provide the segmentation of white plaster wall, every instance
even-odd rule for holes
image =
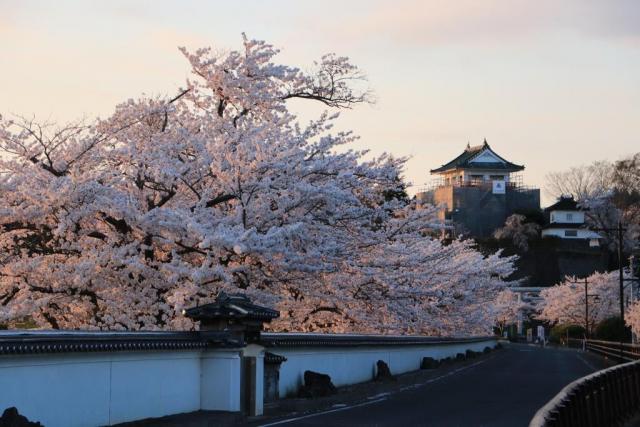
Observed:
[[[239,352],[235,351],[208,351],[203,353],[201,363],[200,409],[211,410],[240,411],[240,377],[241,361]]]
[[[197,410],[201,408],[201,351],[176,351],[167,352],[78,353],[8,356],[0,356],[0,409],[16,406],[21,414],[48,427],[100,426]],[[225,363],[225,359],[210,359],[210,365],[218,368],[206,370],[209,384],[216,384],[218,391],[209,399],[219,401],[216,409],[239,410],[239,357],[236,351],[234,363]],[[232,374],[238,372],[237,379]]]
[[[240,411],[240,383],[241,359],[239,350],[83,353],[0,356],[0,410],[14,406],[31,421],[38,421],[48,427],[99,426],[199,410]],[[423,357],[444,358],[468,350],[481,351],[487,346],[495,346],[495,339],[475,343],[435,344],[416,346],[286,347],[269,349],[275,353],[284,355],[288,360],[281,365],[280,396],[296,392],[302,383],[305,369],[329,374],[335,384],[339,386],[371,380],[375,376],[376,362],[381,359],[388,364],[392,373],[398,374],[419,369]],[[263,351],[257,348],[258,365],[257,410],[261,411],[262,403]]]
[[[330,375],[334,385],[340,386],[368,381],[374,378],[376,371],[376,361],[381,360],[386,361],[393,375],[418,370],[423,357],[432,357],[436,359],[441,359],[463,353],[468,349],[475,351],[482,351],[486,346],[493,347],[497,344],[494,338],[474,343],[444,344],[413,346],[377,346],[355,347],[296,347],[270,348],[269,351],[286,357],[287,361],[280,366],[279,392],[282,398],[296,393],[303,382],[304,371],[309,370]]]
[[[107,358],[91,357],[80,358],[51,355],[32,356],[4,357],[0,358],[0,408],[17,407],[20,413],[33,421],[38,421],[47,426],[78,426],[109,425],[110,373],[110,362]]]
[[[555,223],[570,223],[583,224],[585,221],[584,212],[578,211],[566,211],[556,210],[551,212],[552,216],[550,222]],[[569,214],[571,215],[571,220],[566,216]]]
[[[191,352],[185,353],[179,352],[159,354],[149,352],[136,355],[123,355],[111,360],[110,415],[109,423],[113,424],[152,417],[157,417],[184,412],[190,412],[200,409],[200,371],[199,352]]]

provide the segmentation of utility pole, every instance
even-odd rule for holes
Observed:
[[[624,311],[624,283],[623,260],[623,230],[622,223],[620,220],[618,223],[618,252],[619,274],[620,311],[621,325],[621,342],[623,341],[625,332]]]
[[[594,228],[593,231],[617,231],[618,249],[619,279],[619,293],[620,315],[621,322],[620,329],[620,356],[621,360],[624,360],[623,355],[623,344],[626,331],[624,319],[624,286],[623,255],[624,244],[623,246],[624,228],[620,219],[616,228]]]
[[[629,258],[629,266],[631,286],[630,299],[630,304],[633,304],[635,302],[637,289],[634,288],[634,281],[638,281],[638,278],[635,277],[635,263],[636,257],[635,253],[631,253],[633,254]],[[632,332],[632,343],[637,345],[638,338],[636,334]]]
[[[595,298],[596,303],[598,301],[599,295],[597,294],[588,294],[588,277],[584,277],[584,288],[585,306],[584,323],[585,335],[585,339],[590,337],[589,336],[589,298],[591,297]],[[571,281],[570,283],[578,284],[582,282],[577,280],[575,281]]]
[[[584,282],[585,304],[585,338],[589,339],[589,319],[588,314],[589,316],[588,303],[588,281],[587,277],[585,277]]]
[[[614,228],[593,228],[592,231],[616,231],[617,233],[619,274],[619,298],[621,327],[620,334],[620,344],[621,352],[625,333],[624,312],[624,286],[623,257],[624,246],[623,241],[625,228],[623,228],[622,221],[618,220],[618,226]]]

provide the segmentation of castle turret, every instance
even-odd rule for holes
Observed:
[[[445,205],[445,209],[441,214],[443,219],[448,221],[454,227],[456,235],[463,233],[475,237],[488,237],[498,228],[503,226],[507,217],[515,213],[540,210],[540,190],[533,188],[528,188],[522,185],[522,178],[516,173],[525,170],[524,166],[508,161],[493,150],[485,139],[482,145],[474,146],[467,145],[463,153],[440,167],[429,171],[438,177],[431,187],[417,195],[418,199],[438,205]]]
[[[510,182],[511,174],[517,172],[524,170],[524,166],[515,164],[506,160],[493,151],[485,139],[483,144],[473,147],[468,144],[464,152],[449,162],[438,168],[431,170],[431,174],[441,177],[443,185],[478,185],[495,181],[503,181],[506,183]]]

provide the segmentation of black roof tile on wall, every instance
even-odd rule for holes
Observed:
[[[217,298],[215,302],[187,309],[182,312],[185,316],[197,321],[201,320],[222,319],[247,319],[263,321],[267,322],[280,316],[278,311],[251,303],[248,297],[238,294],[230,294],[221,293]]]
[[[42,354],[51,353],[102,352],[137,351],[198,350],[213,348],[240,347],[242,343],[234,339],[227,332],[171,332],[167,331],[151,332],[140,331],[132,332],[80,331],[64,331],[23,330],[19,331],[0,331],[0,355]]]
[[[573,196],[562,196],[557,202],[552,205],[548,206],[545,210],[547,212],[559,210],[566,211],[580,211],[586,209],[582,209],[578,206],[578,202],[574,200]]]
[[[550,223],[544,226],[544,229],[558,228],[561,229],[587,229],[586,225],[582,223],[559,223],[553,222],[555,223]]]

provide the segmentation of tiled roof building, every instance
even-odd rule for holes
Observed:
[[[474,237],[489,237],[498,228],[503,226],[507,217],[514,213],[540,210],[540,191],[536,188],[528,188],[522,185],[521,177],[515,173],[522,171],[525,167],[507,160],[494,151],[485,139],[482,145],[474,146],[467,145],[463,153],[440,167],[429,171],[438,178],[431,187],[416,196],[421,200],[446,207],[442,214],[442,218],[448,221],[454,228],[454,235],[465,234]]]

